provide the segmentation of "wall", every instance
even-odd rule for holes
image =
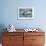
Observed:
[[[29,28],[34,27],[38,27],[42,28],[46,33],[46,0],[0,0],[0,32],[2,28],[3,26],[3,28],[9,26],[7,25],[12,24],[17,28],[22,28],[20,29],[24,28],[28,28],[31,27]],[[17,20],[17,8],[19,7],[33,7],[34,9],[34,16],[35,18],[31,20]]]

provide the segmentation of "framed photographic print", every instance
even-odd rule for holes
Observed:
[[[18,10],[18,19],[33,19],[34,17],[34,8],[30,7],[19,7]]]

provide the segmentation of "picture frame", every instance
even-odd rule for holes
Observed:
[[[33,19],[34,17],[34,8],[30,7],[19,7],[18,10],[18,19]]]

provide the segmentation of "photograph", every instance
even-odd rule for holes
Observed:
[[[34,15],[34,8],[28,7],[19,7],[18,10],[18,19],[33,19]]]

